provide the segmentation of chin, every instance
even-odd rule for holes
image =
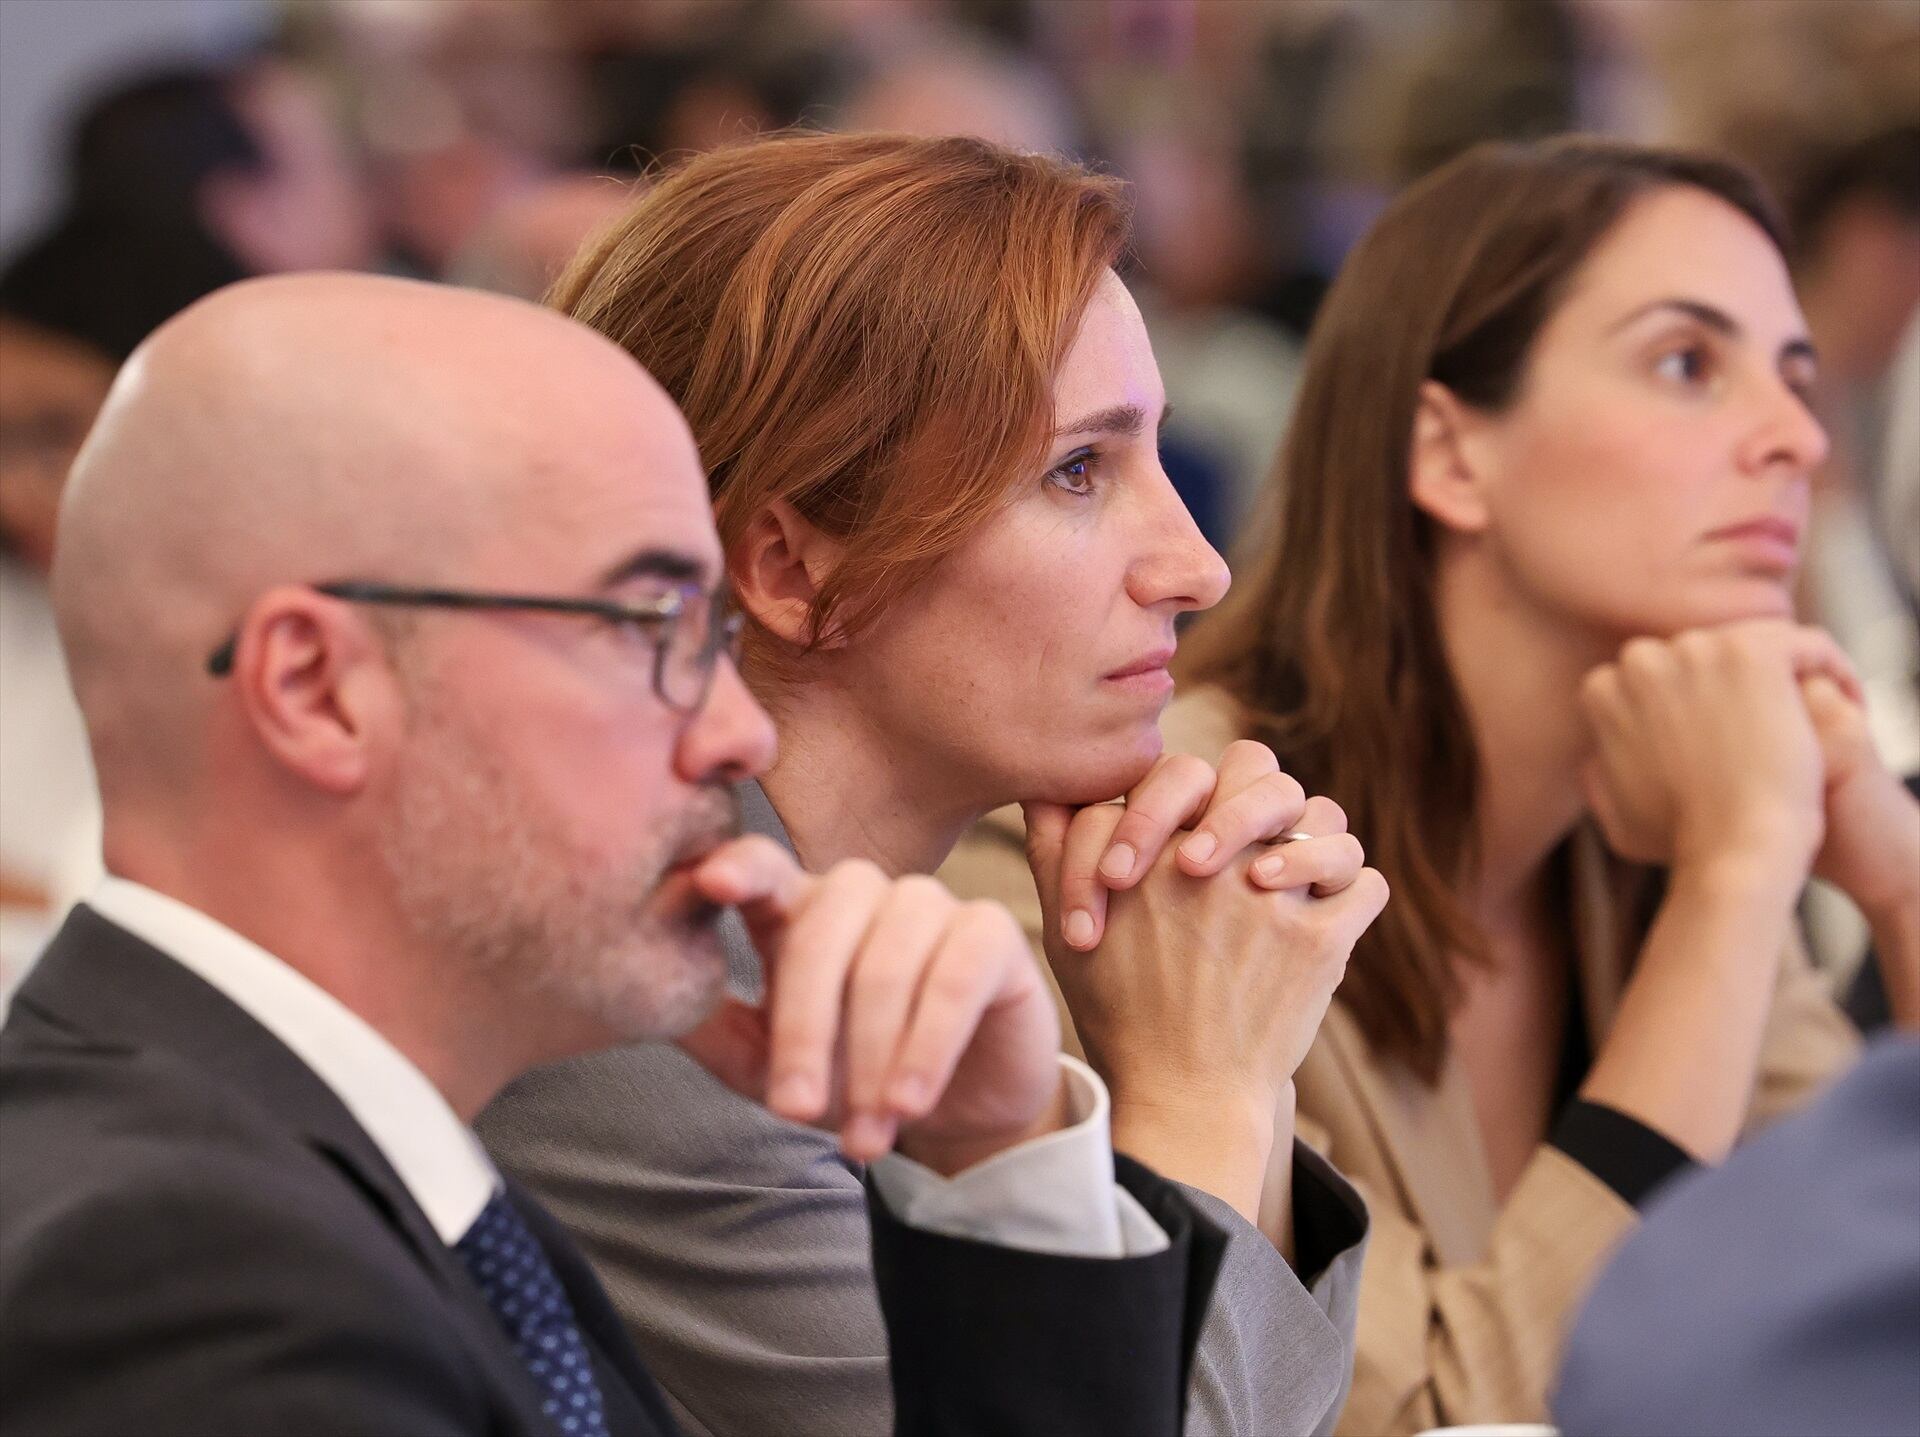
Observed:
[[[1664,621],[1639,630],[1666,638],[1688,629],[1711,628],[1754,620],[1795,620],[1796,612],[1791,588],[1777,581],[1755,579],[1732,581],[1679,606],[1671,613],[1659,616]]]
[[[1132,734],[1114,736],[1058,753],[1046,773],[1037,773],[1023,797],[1074,806],[1103,803],[1123,795],[1144,778],[1162,753],[1163,741],[1157,725],[1145,724]]]

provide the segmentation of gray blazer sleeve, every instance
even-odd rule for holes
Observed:
[[[498,1162],[560,1218],[589,1258],[685,1430],[696,1437],[735,1437],[775,1430],[797,1434],[887,1434],[893,1425],[885,1336],[872,1276],[864,1184],[827,1135],[789,1125],[725,1088],[676,1048],[650,1045],[613,1050],[532,1073],[510,1088],[483,1116],[477,1128]]]
[[[1368,1226],[1365,1203],[1331,1164],[1298,1140],[1294,1148],[1293,1202],[1299,1270],[1288,1264],[1269,1239],[1225,1202],[1199,1189],[1180,1185],[1186,1197],[1230,1236],[1197,1352],[1188,1398],[1187,1433],[1219,1437],[1248,1437],[1268,1433],[1327,1435],[1336,1423],[1351,1383],[1358,1294]]]
[[[790,1126],[722,1087],[676,1048],[648,1046],[616,1050],[536,1072],[512,1087],[478,1124],[496,1159],[565,1222],[592,1261],[646,1360],[690,1434],[737,1437],[768,1431],[885,1437],[893,1418],[884,1333],[873,1282],[863,1182],[826,1135]],[[1222,1202],[1188,1188],[1185,1195],[1232,1235],[1194,1365],[1186,1430],[1197,1437],[1279,1437],[1329,1431],[1350,1378],[1354,1297],[1361,1251],[1356,1237],[1306,1287],[1266,1239]],[[1296,1174],[1296,1208],[1344,1210],[1364,1228],[1359,1200],[1321,1160],[1302,1149]]]

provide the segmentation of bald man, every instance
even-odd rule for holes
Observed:
[[[108,879],[72,917],[17,998],[0,1047],[0,1430],[38,1432],[665,1434],[673,1421],[584,1262],[535,1202],[500,1179],[467,1125],[502,1085],[535,1064],[621,1042],[676,1039],[718,1077],[788,1119],[828,1126],[868,1169],[877,1279],[891,1337],[899,1430],[914,1433],[1176,1432],[1188,1359],[1223,1241],[1167,1184],[1111,1155],[1099,1080],[1058,1058],[1055,1010],[1009,916],[860,864],[808,876],[766,839],[738,837],[731,786],[768,765],[773,731],[732,667],[718,543],[689,431],[663,393],[611,343],[519,302],[387,279],[311,276],[254,282],[218,293],[160,330],[121,373],[67,489],[53,574],[56,615],[101,782]],[[723,911],[761,950],[773,995],[763,1009],[724,995]],[[1124,1246],[1092,1258],[1086,1234],[1124,1230]]]

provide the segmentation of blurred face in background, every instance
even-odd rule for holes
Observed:
[[[1229,582],[1224,561],[1204,540],[1158,462],[1157,429],[1165,410],[1164,389],[1139,312],[1123,284],[1110,271],[1100,283],[1054,381],[1054,438],[1040,470],[1014,478],[1001,510],[858,636],[838,658],[839,680],[860,694],[863,712],[887,742],[923,760],[931,759],[967,799],[985,807],[1019,798],[1085,803],[1110,798],[1138,780],[1161,750],[1157,720],[1173,690],[1168,671],[1179,613],[1213,606]]]
[[[1813,473],[1826,454],[1826,437],[1806,405],[1816,368],[1785,263],[1768,236],[1740,211],[1701,190],[1673,185],[1637,199],[1575,274],[1567,293],[1535,338],[1519,393],[1500,414],[1468,413],[1460,453],[1477,478],[1479,509],[1464,527],[1472,528],[1508,591],[1550,618],[1609,643],[1752,617],[1789,615]]]
[[[0,317],[0,540],[43,573],[50,564],[60,495],[73,460],[106,395],[116,370],[112,360],[92,347],[32,325]]]
[[[266,161],[262,172],[222,175],[209,182],[205,203],[210,227],[252,274],[269,274],[309,270],[353,270],[371,268],[377,256],[374,219],[366,184],[321,85],[289,66],[269,62],[256,68],[237,88],[232,102]]]

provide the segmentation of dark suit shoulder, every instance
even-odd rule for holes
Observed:
[[[0,1063],[0,1281],[0,1389],[8,1393],[2,1429],[54,1433],[110,1430],[138,1410],[143,1431],[330,1433],[356,1429],[431,1433],[486,1430],[489,1410],[469,1361],[447,1330],[433,1278],[328,1158],[267,1118],[245,1094],[228,1094],[169,1054],[45,1031],[8,1034]]]

